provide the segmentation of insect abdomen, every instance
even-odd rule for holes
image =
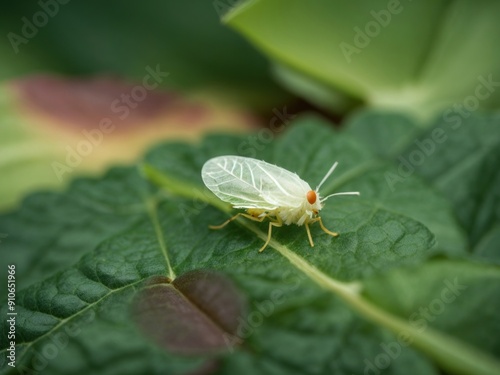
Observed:
[[[267,212],[266,210],[262,209],[253,208],[249,208],[248,210],[247,208],[247,213],[252,216],[254,217],[258,217]]]

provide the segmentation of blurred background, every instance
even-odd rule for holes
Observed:
[[[108,164],[130,162],[137,158],[150,143],[173,137],[193,138],[204,131],[219,129],[243,130],[256,125],[260,114],[271,113],[272,107],[289,100],[290,96],[271,79],[268,61],[237,33],[221,24],[218,13],[210,1],[148,1],[144,3],[113,1],[104,3],[96,1],[48,1],[11,2],[0,14],[1,42],[0,76],[2,80],[0,91],[0,167],[2,182],[0,189],[0,209],[12,207],[28,192],[40,188],[60,188],[77,175],[102,171]],[[113,130],[87,147],[84,130],[99,129],[99,122],[107,117],[113,121]],[[149,73],[149,69],[161,71],[153,90],[138,90],[134,98],[127,98]]]
[[[293,0],[270,0],[242,2],[234,0],[149,0],[144,2],[61,0],[9,2],[0,13],[0,79],[0,210],[14,207],[28,192],[42,188],[61,188],[76,176],[101,172],[111,164],[131,162],[139,157],[150,144],[169,138],[195,139],[204,132],[220,130],[242,131],[268,126],[277,113],[295,115],[303,111],[317,111],[337,122],[364,107],[382,108],[403,113],[424,125],[438,116],[463,116],[472,111],[497,109],[499,104],[500,52],[497,46],[500,35],[500,3],[496,1],[372,1],[320,0],[312,2]]]

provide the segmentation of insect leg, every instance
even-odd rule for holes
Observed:
[[[310,221],[311,223],[314,222],[318,221],[322,230],[326,233],[334,237],[337,237],[339,234],[337,232],[333,232],[327,229],[324,225],[321,217],[318,217]]]
[[[313,242],[309,226],[307,222],[306,221],[305,225],[308,237],[311,247],[314,247],[314,242]]]
[[[265,219],[266,216],[260,217],[255,217],[251,215],[249,215],[243,212],[240,212],[235,215],[223,223],[219,225],[209,225],[210,230],[211,229],[215,229],[216,230],[221,229],[234,220],[240,216],[242,216],[249,219],[254,221],[261,222]]]
[[[259,252],[261,252],[266,248],[269,243],[271,239],[272,229],[273,226],[277,227],[281,227],[282,225],[282,221],[278,216],[277,220],[279,221],[270,221],[269,224],[268,236],[266,241],[263,246],[259,249]]]

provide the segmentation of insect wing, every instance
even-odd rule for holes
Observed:
[[[236,156],[224,156],[211,159],[205,163],[202,169],[202,179],[207,187],[222,200],[227,202],[238,208],[258,208],[270,210],[280,207],[299,207],[305,198],[305,194],[312,188],[295,174],[277,166],[255,159]]]

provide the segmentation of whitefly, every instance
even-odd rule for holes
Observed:
[[[314,247],[309,225],[318,221],[322,230],[329,235],[336,237],[338,233],[330,231],[325,227],[319,214],[320,210],[324,207],[324,202],[330,197],[338,195],[359,195],[359,192],[346,192],[331,194],[322,198],[318,190],[333,172],[339,163],[335,162],[314,190],[296,174],[285,169],[260,160],[245,157],[228,155],[212,158],[204,164],[201,174],[205,185],[220,199],[231,204],[234,208],[247,210],[238,213],[220,225],[209,227],[213,229],[221,229],[229,223],[240,216],[259,222],[269,219],[268,238],[259,251],[263,251],[270,242],[273,227],[295,224],[299,226],[305,225],[310,245]]]

